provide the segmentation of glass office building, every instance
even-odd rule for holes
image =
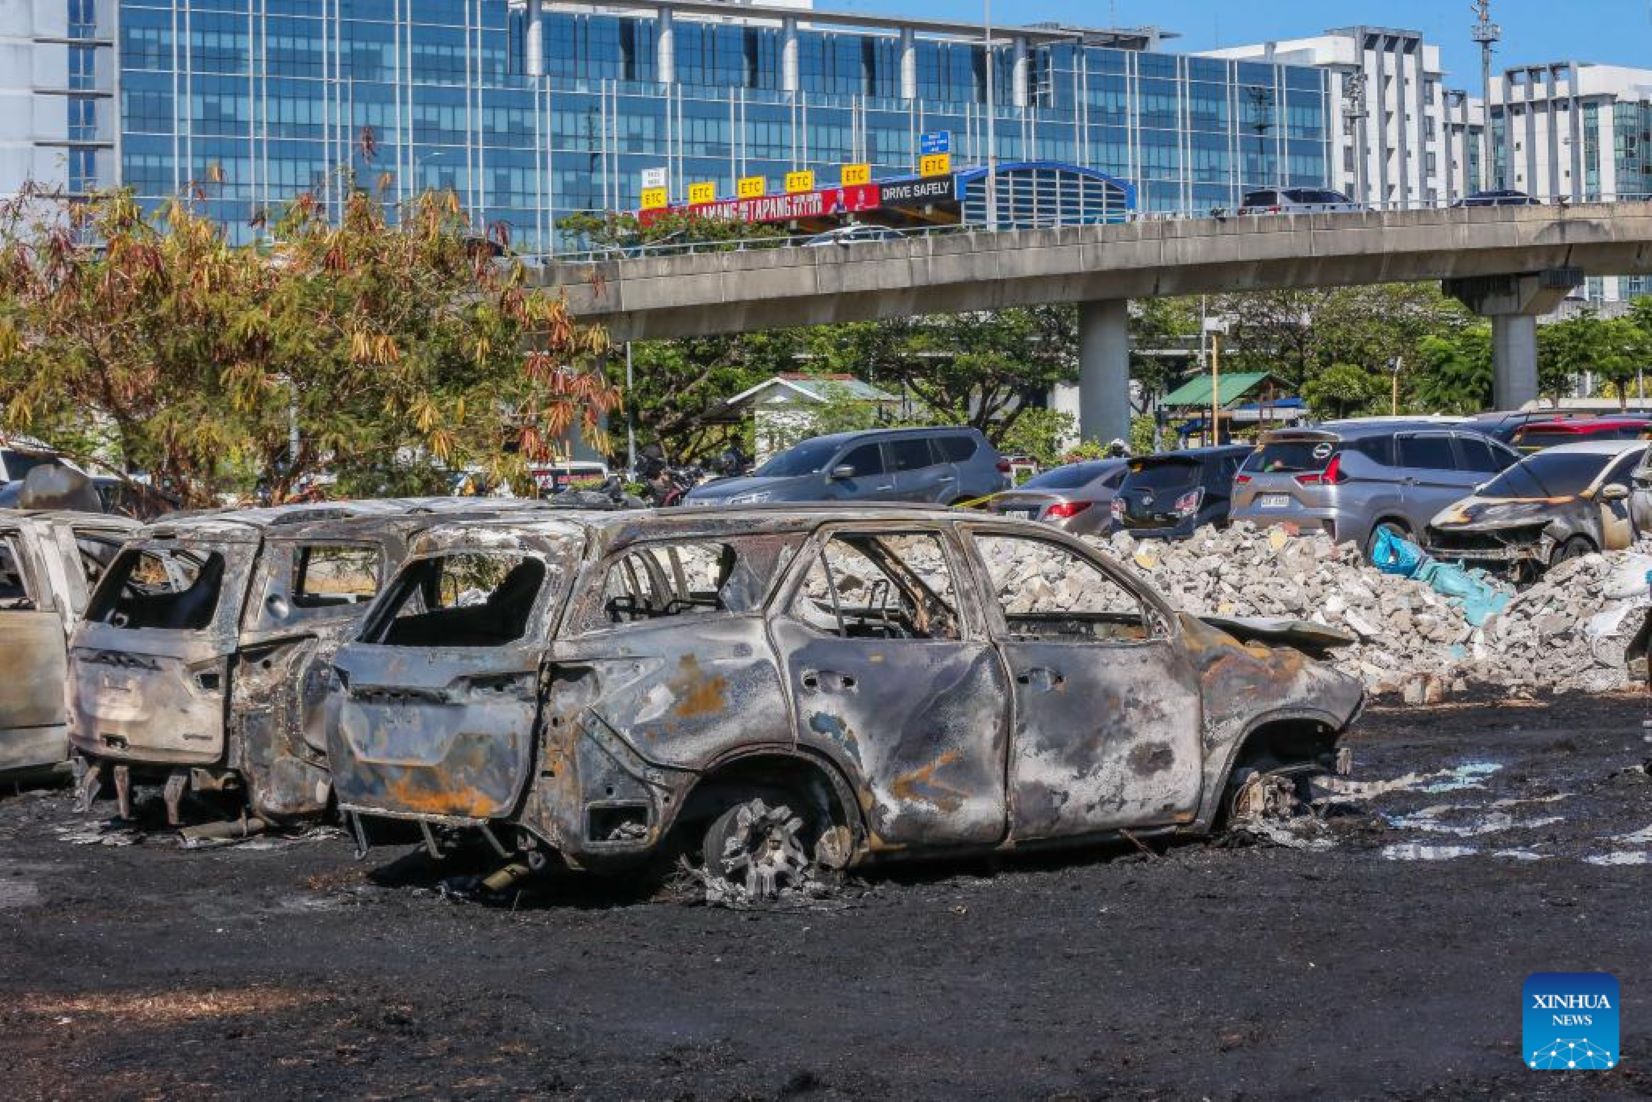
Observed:
[[[1113,32],[1060,27],[995,28],[991,85],[981,27],[694,2],[628,10],[562,5],[542,13],[496,0],[118,0],[114,56],[119,123],[112,162],[119,179],[77,179],[80,188],[126,184],[152,202],[197,188],[221,219],[245,236],[251,216],[309,188],[334,201],[349,178],[398,199],[428,187],[451,187],[478,221],[506,224],[518,249],[546,248],[558,220],[573,212],[636,209],[645,171],[664,169],[674,202],[695,182],[714,181],[719,196],[732,195],[737,178],[763,176],[776,191],[789,171],[812,167],[825,187],[844,163],[869,163],[876,178],[912,173],[921,133],[948,130],[954,169],[985,163],[989,131],[1002,161],[1059,161],[1097,169],[1132,184],[1141,209],[1168,210],[1235,206],[1246,187],[1326,184],[1333,112],[1327,74],[1320,69],[1162,53],[1157,31]]]

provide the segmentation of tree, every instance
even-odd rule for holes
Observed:
[[[920,401],[934,420],[975,426],[996,443],[1011,429],[1025,410],[1037,406],[1053,385],[1077,381],[1075,312],[1061,307],[1035,307],[916,319],[905,332],[905,353],[891,358],[895,378]]]
[[[1320,417],[1346,417],[1369,412],[1373,404],[1387,393],[1387,384],[1362,367],[1344,363],[1332,364],[1302,387],[1302,396],[1314,414]]]
[[[1418,369],[1410,377],[1410,405],[1427,413],[1466,414],[1490,408],[1493,395],[1492,342],[1489,322],[1423,338],[1417,351]]]
[[[1043,467],[1059,465],[1066,451],[1066,443],[1077,435],[1076,419],[1071,414],[1046,408],[1030,408],[1023,411],[999,440],[1000,449],[1011,455],[1026,455]]]
[[[1632,318],[1602,319],[1590,308],[1570,318],[1538,327],[1539,387],[1543,395],[1557,399],[1571,392],[1580,376],[1587,372],[1597,376],[1617,394],[1621,404],[1626,404],[1627,386],[1645,366],[1652,349],[1652,336]]]
[[[527,286],[521,265],[495,256],[502,237],[475,234],[451,192],[420,195],[390,219],[380,199],[352,187],[336,224],[313,195],[300,196],[272,225],[273,242],[259,247],[232,247],[220,226],[182,199],[149,213],[124,191],[65,206],[27,195],[0,213],[0,396],[5,426],[126,472],[146,472],[157,487],[195,506],[262,484],[277,501],[317,474],[332,473],[347,493],[433,489],[457,469],[484,467],[493,478],[525,481],[527,462],[551,458],[575,432],[600,445],[603,417],[619,408],[620,395],[593,366],[608,345],[602,331],[575,325],[560,300]]]

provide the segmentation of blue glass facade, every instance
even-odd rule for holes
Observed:
[[[911,173],[920,132],[949,129],[955,167],[984,163],[988,130],[985,50],[979,42],[863,30],[699,22],[680,14],[666,27],[652,15],[545,12],[543,77],[526,76],[524,15],[494,0],[120,0],[121,179],[149,201],[198,187],[216,214],[243,234],[252,214],[308,188],[335,199],[344,175],[400,198],[426,187],[452,187],[475,218],[507,224],[518,248],[543,248],[556,220],[572,212],[636,208],[644,169],[666,168],[674,200],[693,182],[711,180],[727,196],[740,176],[763,175],[776,191],[788,170],[813,167],[829,183],[842,162],[870,162],[877,178]],[[1268,184],[1326,184],[1331,114],[1326,74],[1316,69],[1191,57],[1032,39],[1019,66],[1011,27],[994,48],[997,155],[1004,161],[1055,160],[1093,167],[1135,184],[1141,208],[1163,210],[1235,205],[1243,188]],[[903,82],[903,51],[909,43],[912,61]]]

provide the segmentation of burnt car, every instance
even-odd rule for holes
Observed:
[[[327,744],[339,807],[365,847],[389,820],[415,820],[437,853],[443,832],[484,839],[512,869],[617,869],[672,851],[701,854],[710,873],[780,883],[811,867],[840,868],[874,859],[1069,845],[1119,834],[1203,834],[1247,785],[1334,769],[1339,738],[1362,704],[1361,685],[1319,658],[1344,637],[1313,625],[1225,620],[1220,626],[1177,611],[1118,564],[1050,525],[921,507],[789,506],[563,515],[533,521],[443,525],[419,533],[402,568],[334,659],[338,719]]]
[[[1551,447],[1524,458],[1475,490],[1475,494],[1441,511],[1428,525],[1425,541],[1428,552],[1438,558],[1500,569],[1519,575],[1534,575],[1556,562],[1598,551],[1626,549],[1635,541],[1637,529],[1630,502],[1632,474],[1647,456],[1648,443],[1634,440],[1599,440]]]
[[[86,610],[90,591],[138,523],[118,517],[79,512],[0,510],[0,778],[11,781],[66,772],[70,760],[63,690],[69,635]]]

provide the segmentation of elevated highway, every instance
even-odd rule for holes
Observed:
[[[663,253],[610,260],[560,260],[539,270],[543,284],[563,290],[575,315],[607,326],[618,340],[680,337],[1060,302],[1080,302],[1080,419],[1084,436],[1124,436],[1128,371],[1127,301],[1143,297],[1434,280],[1493,322],[1497,405],[1511,407],[1536,396],[1535,317],[1551,310],[1587,276],[1652,273],[1652,201],[1563,206],[1441,208],[1332,214],[1207,217],[994,232],[966,231],[844,246]]]

